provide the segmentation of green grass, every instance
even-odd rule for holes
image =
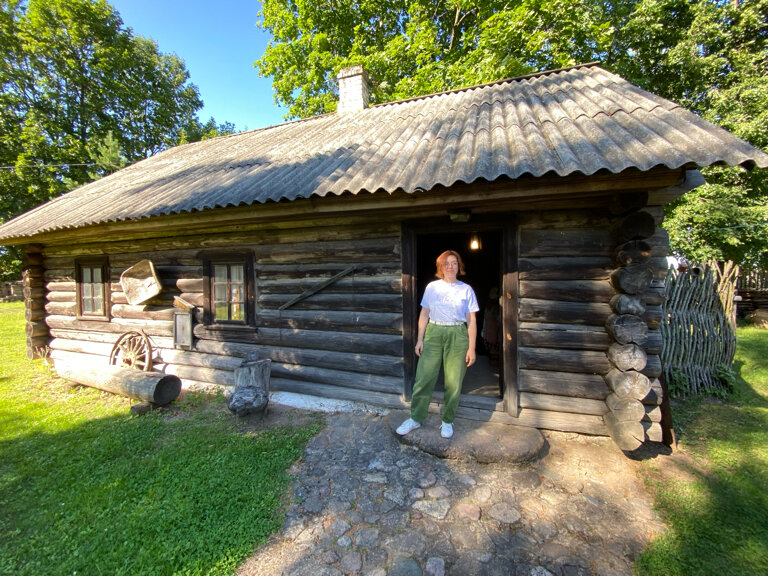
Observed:
[[[673,405],[673,418],[679,443],[679,453],[647,464],[644,471],[647,484],[652,491],[656,507],[670,527],[669,531],[652,543],[635,564],[636,572],[641,575],[687,576],[768,574],[768,331],[744,327],[738,329],[738,342],[734,368],[738,375],[733,392],[723,401],[704,397],[691,398]]]
[[[202,402],[193,396],[174,409],[137,416],[129,415],[129,400],[86,388],[73,387],[53,377],[43,362],[25,359],[23,305],[0,303],[0,575],[129,574],[229,574],[279,527],[289,478],[285,471],[300,455],[307,441],[317,430],[318,424],[300,428],[283,428],[251,433],[241,430],[221,399]]]

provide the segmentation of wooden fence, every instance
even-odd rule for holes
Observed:
[[[736,312],[734,297],[739,268],[731,262],[725,262],[722,271],[715,261],[707,264],[680,271],[670,269],[666,281],[666,292],[661,327],[663,341],[661,357],[664,374],[672,395],[685,395],[703,392],[713,392],[723,389],[724,383],[718,375],[724,367],[730,368],[734,358],[736,343]]]
[[[740,299],[738,303],[738,315],[741,317],[746,317],[752,312],[761,308],[768,308],[768,270],[762,269],[753,269],[749,270],[742,270],[737,283],[737,288]]]

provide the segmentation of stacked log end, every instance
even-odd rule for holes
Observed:
[[[608,410],[604,416],[605,423],[613,439],[622,450],[629,451],[637,449],[647,440],[661,440],[660,413],[659,406],[662,394],[658,379],[661,369],[659,354],[661,346],[658,330],[660,315],[652,288],[657,274],[654,263],[659,242],[654,213],[648,209],[634,211],[622,218],[615,230],[617,245],[614,258],[615,268],[611,275],[611,283],[616,293],[610,301],[612,312],[606,322],[606,329],[612,341],[607,353],[610,369],[604,377],[610,392],[605,401]]]
[[[45,296],[46,292],[44,274],[42,247],[37,245],[29,245],[25,247],[23,258],[23,292],[25,304],[26,332],[26,354],[29,359],[37,358],[46,354],[46,348],[50,338],[47,326],[44,319],[45,315]]]

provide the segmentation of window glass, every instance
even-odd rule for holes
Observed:
[[[211,306],[212,318],[214,322],[232,322],[243,323],[247,322],[247,310],[246,306],[247,300],[246,265],[234,263],[214,263],[212,267],[213,276],[211,280]]]

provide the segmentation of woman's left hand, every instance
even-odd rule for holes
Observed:
[[[470,348],[467,352],[465,360],[466,360],[467,368],[471,366],[475,363],[476,359],[476,353],[474,349]]]

